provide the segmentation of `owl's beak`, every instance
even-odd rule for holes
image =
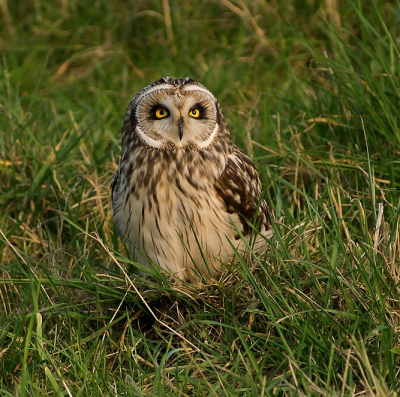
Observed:
[[[183,127],[184,121],[182,117],[183,116],[181,116],[178,121],[178,133],[180,140],[182,140],[183,134]]]

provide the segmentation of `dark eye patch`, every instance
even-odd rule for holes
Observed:
[[[198,103],[196,104],[190,108],[189,113],[193,110],[198,109],[200,114],[197,118],[198,119],[203,119],[207,118],[206,115],[206,108],[202,104]]]
[[[151,119],[155,120],[159,120],[160,118],[156,116],[156,114],[157,110],[162,109],[164,109],[168,114],[170,113],[167,107],[161,104],[156,104],[152,106],[150,110],[150,115]]]

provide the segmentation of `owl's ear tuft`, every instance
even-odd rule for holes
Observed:
[[[168,83],[172,80],[170,76],[166,76],[162,77],[162,78],[158,80],[151,84],[154,85],[166,83]]]
[[[183,79],[182,78],[184,86],[186,84],[196,83],[195,82],[192,78],[188,77],[187,77]]]
[[[160,84],[166,84],[164,83],[170,84],[174,86],[183,86],[187,84],[192,84],[196,82],[191,78],[190,77],[180,78],[173,78],[169,76],[165,76],[151,84],[151,86],[154,86]]]

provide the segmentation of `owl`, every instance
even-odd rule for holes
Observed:
[[[114,220],[118,233],[129,249],[135,261],[147,267],[157,265],[180,278],[191,281],[204,276],[217,276],[223,268],[223,263],[232,259],[234,248],[244,252],[247,246],[243,238],[251,241],[254,251],[266,249],[266,239],[272,236],[271,226],[272,214],[262,196],[262,189],[258,172],[249,157],[232,142],[226,121],[216,98],[206,87],[190,78],[178,79],[164,77],[141,90],[129,104],[122,125],[122,152],[119,167],[111,181]],[[256,234],[251,231],[255,228],[259,230]]]

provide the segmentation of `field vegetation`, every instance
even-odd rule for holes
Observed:
[[[400,5],[399,1],[278,0],[165,0],[107,1],[51,0],[1,1],[0,13],[0,396],[186,396],[201,395],[224,396],[397,396],[400,388],[400,226]],[[114,230],[109,184],[120,157],[120,126],[128,102],[139,89],[165,75],[194,78],[209,88],[219,100],[230,127],[233,140],[251,156],[260,171],[266,198],[276,217],[275,233],[267,254],[243,259],[238,254],[220,278],[201,284],[187,284],[157,270],[148,280],[135,276],[137,269]]]

